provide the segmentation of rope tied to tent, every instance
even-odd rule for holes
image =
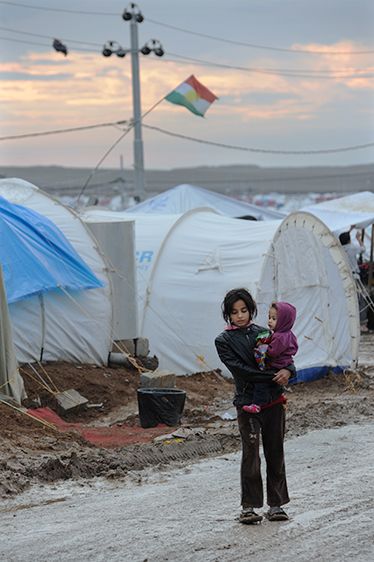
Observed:
[[[49,384],[45,382],[42,376],[37,371],[34,366],[30,363],[27,364],[36,374],[39,378],[34,377],[33,375],[21,367],[20,368],[21,372],[26,375],[39,385],[53,397],[56,397],[61,391],[57,387],[53,381],[50,376],[41,364],[39,365],[49,379],[56,390],[53,390]],[[80,403],[76,398],[76,397],[69,392],[69,390],[64,391],[65,395],[69,398],[71,402],[79,407]]]

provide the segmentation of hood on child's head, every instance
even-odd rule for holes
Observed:
[[[296,317],[296,308],[292,304],[285,302],[277,302],[273,304],[277,310],[277,321],[275,329],[275,332],[282,332],[286,331],[291,330],[295,321]]]

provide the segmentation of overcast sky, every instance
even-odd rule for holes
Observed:
[[[144,113],[192,73],[219,97],[202,119],[181,107],[163,101],[144,119],[144,124],[161,128],[171,132],[223,144],[275,151],[315,151],[374,143],[374,1],[368,0],[142,0],[139,5],[145,19],[138,27],[140,47],[150,39],[159,39],[166,53],[164,57],[140,55],[142,109]],[[26,0],[0,2],[1,80],[0,101],[1,137],[126,120],[132,118],[131,56],[104,58],[100,52],[106,40],[115,40],[125,48],[130,48],[130,24],[120,17],[128,4],[117,0]],[[145,164],[147,168],[168,168],[230,164],[257,164],[263,166],[348,165],[374,162],[374,147],[327,154],[286,155],[239,151],[174,138],[143,127]],[[122,133],[117,127],[109,127],[86,131],[0,142],[0,165],[53,165],[94,167]],[[131,131],[108,155],[101,167],[118,167],[121,155],[126,168],[133,166],[133,135]],[[53,37],[63,40],[70,52],[66,57],[51,48]],[[188,60],[187,56],[211,63],[243,67],[243,71]]]

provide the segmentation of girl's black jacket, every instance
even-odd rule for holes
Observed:
[[[233,404],[239,407],[247,404],[251,404],[253,397],[254,383],[268,383],[272,401],[277,399],[282,394],[283,390],[282,386],[271,381],[278,369],[272,369],[261,371],[258,367],[254,357],[254,350],[257,334],[267,329],[251,323],[248,327],[234,330],[226,330],[219,334],[215,340],[215,345],[220,359],[232,374],[234,379],[236,390]],[[286,367],[291,373],[291,377],[297,373],[293,363]]]

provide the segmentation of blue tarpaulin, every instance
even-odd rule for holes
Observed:
[[[12,303],[32,295],[58,289],[73,290],[82,290],[103,287],[104,285],[84,262],[61,231],[47,218],[34,211],[20,205],[13,204],[0,196],[0,262],[2,266],[8,302]]]

